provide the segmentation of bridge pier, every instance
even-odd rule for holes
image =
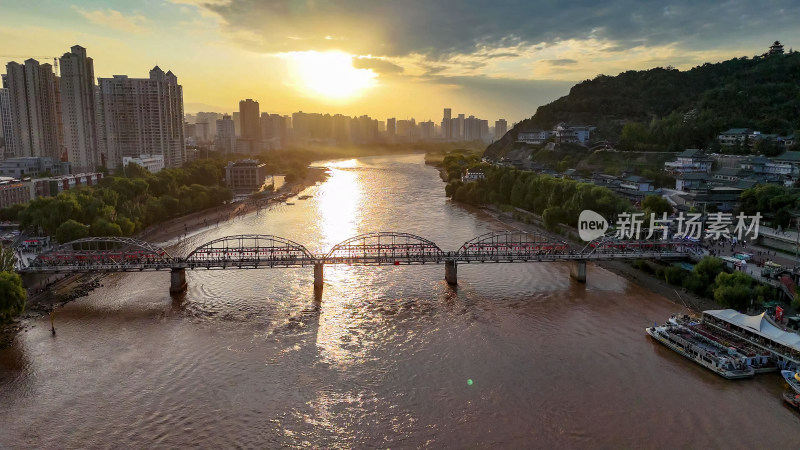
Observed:
[[[448,284],[453,285],[457,285],[457,266],[456,261],[445,261],[445,279]]]
[[[570,268],[570,276],[574,279],[579,282],[586,283],[586,275],[587,269],[585,260],[576,260],[571,263]]]
[[[186,276],[185,272],[185,268],[171,268],[171,277],[170,294],[178,294],[186,290],[187,286]]]
[[[324,264],[320,263],[314,263],[314,286],[315,290],[322,289],[324,284],[323,270]]]

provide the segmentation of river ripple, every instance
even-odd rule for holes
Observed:
[[[326,267],[322,307],[315,311],[311,269],[287,269],[187,272],[189,290],[177,300],[168,295],[169,273],[116,274],[105,278],[103,287],[56,312],[57,337],[50,337],[48,320],[40,319],[0,356],[0,447],[243,447],[501,447],[692,448],[800,448],[800,416],[781,404],[782,381],[774,374],[736,383],[724,380],[647,338],[643,328],[677,310],[675,305],[605,270],[590,266],[586,285],[571,281],[565,264],[460,265],[458,288],[452,289],[443,281],[444,267],[433,265],[406,267]],[[483,232],[503,229],[503,225],[445,200],[437,171],[424,165],[420,155],[327,162],[332,177],[304,193],[314,196],[195,233],[171,250],[180,254],[220,236],[248,233],[272,234],[295,240],[317,253],[351,236],[370,231],[402,231],[424,236],[450,251]]]

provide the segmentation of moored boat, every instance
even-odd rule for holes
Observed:
[[[787,383],[796,393],[800,394],[800,373],[788,370],[782,370],[781,374]]]
[[[782,396],[785,402],[794,407],[800,409],[800,394],[790,390],[786,390]]]
[[[673,322],[669,322],[665,325],[646,328],[646,332],[652,337],[667,347],[702,366],[723,377],[729,379],[752,378],[756,371],[751,367],[747,367],[744,361],[744,357],[732,349],[727,348],[701,335]]]

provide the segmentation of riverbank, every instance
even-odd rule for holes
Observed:
[[[305,178],[283,186],[280,190],[262,198],[249,198],[243,201],[230,203],[166,221],[148,228],[134,237],[155,244],[160,244],[180,237],[187,233],[213,224],[217,224],[256,212],[271,205],[282,202],[298,194],[307,188],[323,181],[328,177],[326,169],[322,168],[308,168]]]
[[[212,224],[217,224],[253,213],[297,195],[307,188],[325,180],[328,176],[325,168],[310,168],[304,178],[284,186],[279,190],[266,197],[227,204],[175,218],[150,227],[138,234],[134,238],[159,245],[165,242],[178,238],[187,233]],[[0,328],[0,349],[11,345],[18,333],[26,331],[32,327],[31,322],[40,318],[76,299],[86,296],[95,288],[102,286],[102,280],[106,274],[57,274],[44,277],[28,289],[29,295],[24,313]]]
[[[624,261],[601,261],[594,264],[611,272],[670,300],[682,309],[698,313],[704,310],[721,308],[714,300],[699,296],[680,287],[673,286],[661,279],[636,268]],[[563,240],[576,247],[582,247],[585,243],[560,235],[555,235],[544,228],[533,223],[526,223],[516,219],[513,212],[503,211],[495,206],[485,206],[480,209],[496,220],[512,228],[525,232],[552,235],[557,238]],[[566,235],[578,236],[577,230],[569,228]]]

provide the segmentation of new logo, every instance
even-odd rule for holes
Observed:
[[[583,210],[579,216],[578,225],[579,235],[582,240],[587,241],[591,241],[604,235],[609,226],[607,220],[597,213],[591,210]]]

